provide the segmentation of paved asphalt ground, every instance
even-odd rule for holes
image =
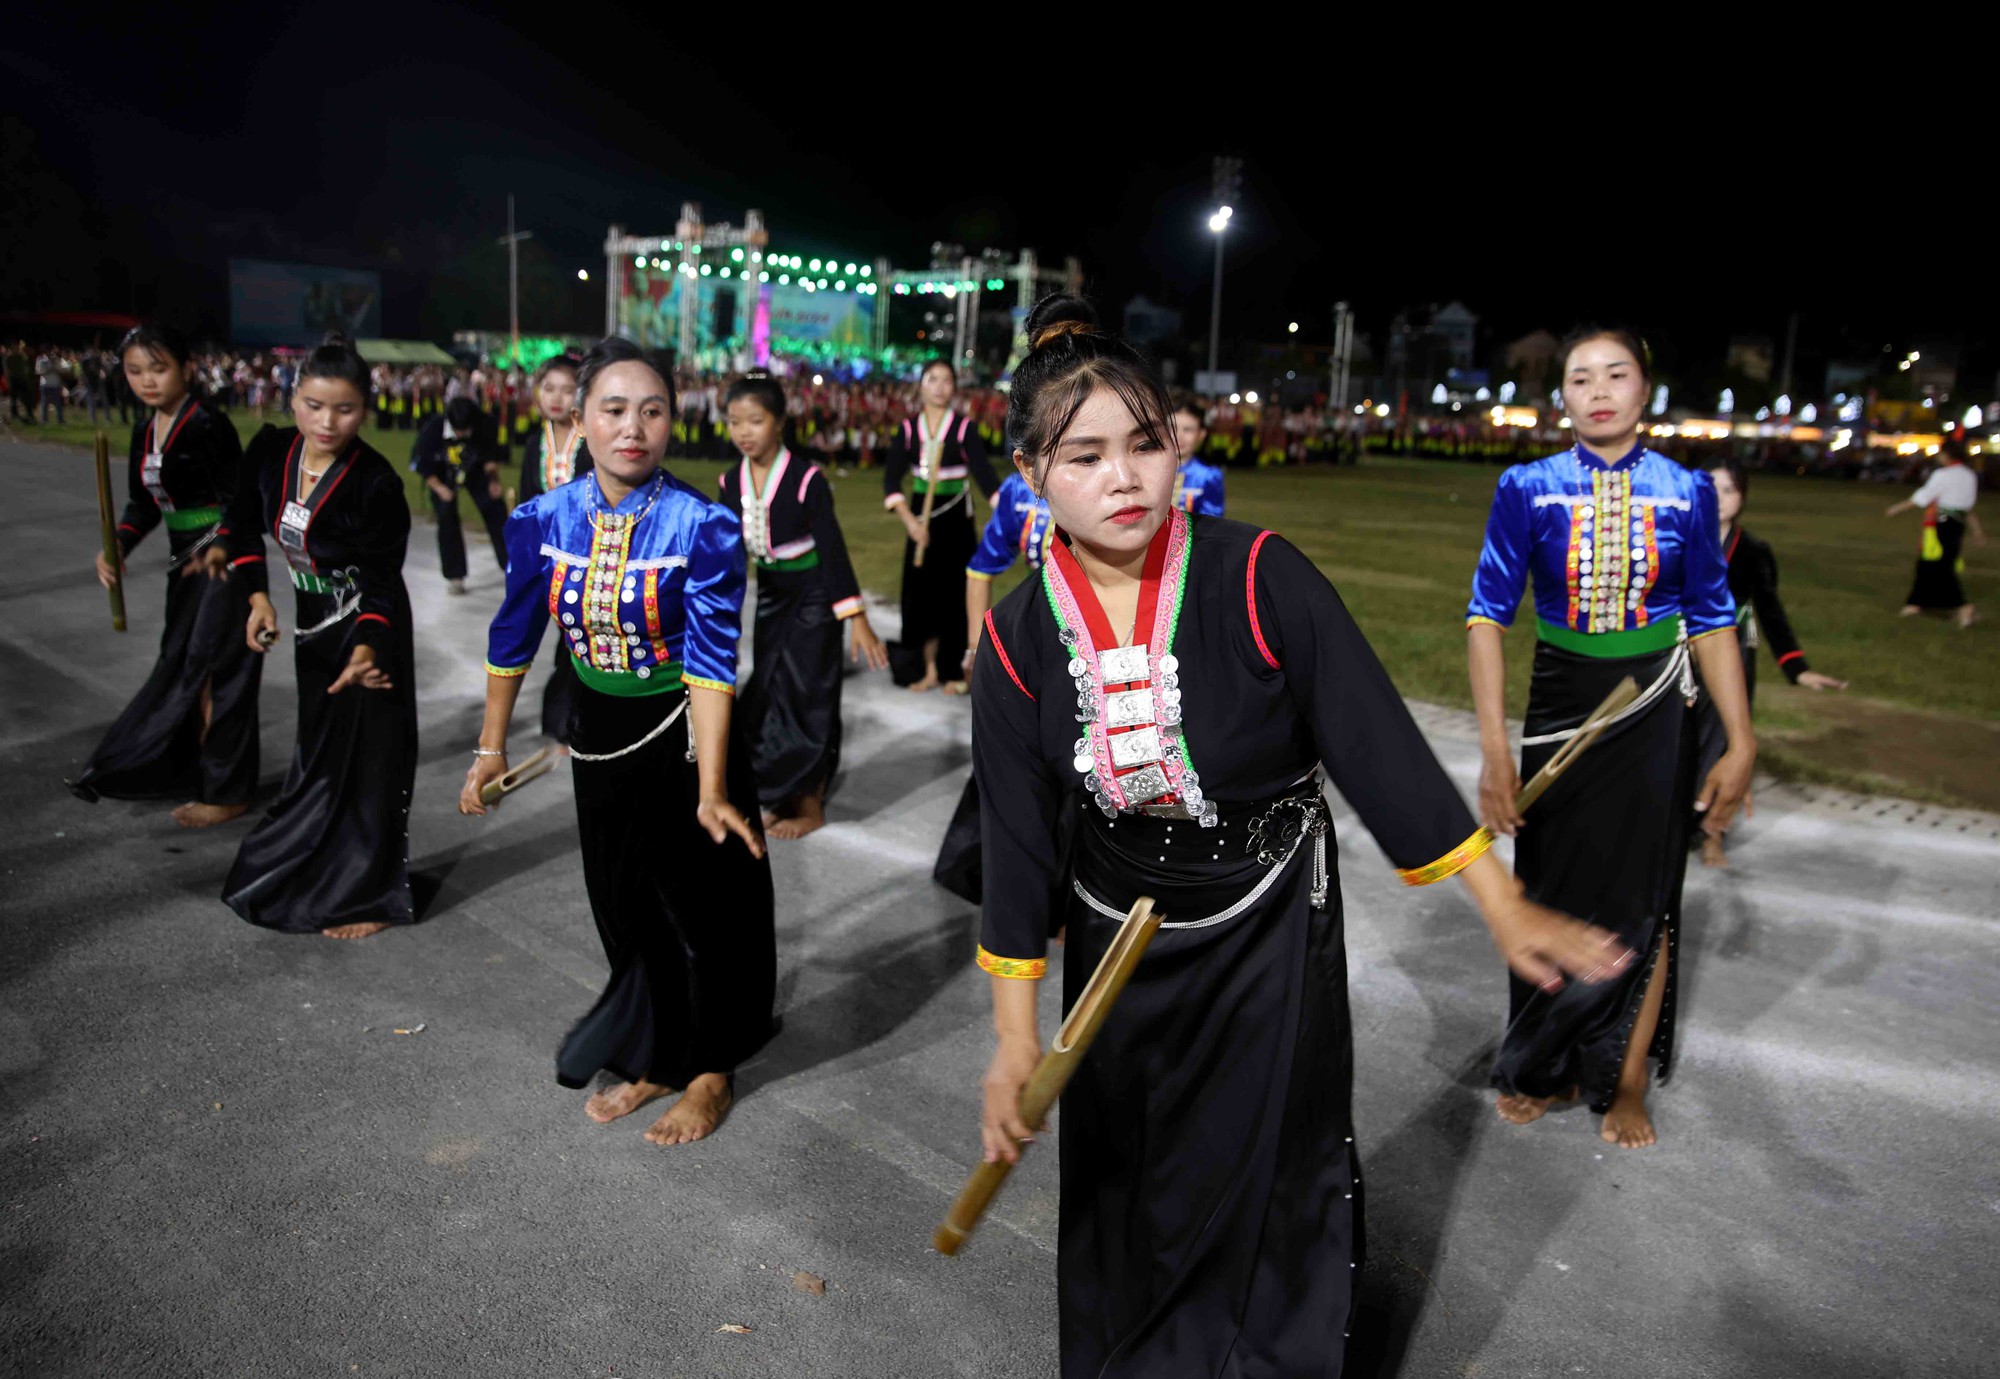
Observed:
[[[430,527],[418,527],[408,573],[418,612],[423,750],[412,823],[413,864],[436,895],[421,926],[354,945],[246,927],[215,898],[243,825],[184,833],[156,806],[78,803],[61,790],[149,664],[159,627],[160,539],[133,562],[131,633],[114,636],[88,566],[96,525],[89,465],[73,450],[0,447],[12,497],[0,511],[0,895],[0,1372],[31,1375],[1053,1376],[1055,1153],[1037,1149],[963,1257],[935,1256],[928,1237],[975,1151],[976,1086],[991,1044],[972,911],[928,882],[930,861],[968,765],[966,705],[850,680],[847,772],[826,831],[776,847],[783,1034],[741,1075],[741,1105],[715,1140],[665,1151],[639,1138],[648,1116],[601,1128],[553,1081],[552,1050],[605,971],[582,893],[567,772],[546,776],[485,822],[461,819],[452,807],[480,708],[483,632],[499,583],[481,548],[473,597],[443,597]],[[2000,1373],[2000,1175],[1994,1159],[2000,1014],[2000,820],[1772,786],[1735,842],[1736,870],[1691,875],[1681,1068],[1655,1101],[1663,1143],[1639,1154],[1612,1150],[1581,1111],[1515,1130],[1495,1119],[1482,1080],[1505,1006],[1502,972],[1457,887],[1405,891],[1351,820],[1339,834],[1357,1026],[1357,1113],[1370,1187],[1366,1304],[1349,1373],[1421,1376],[1963,1376]],[[295,709],[289,657],[278,655],[264,683],[266,785],[287,759]],[[1469,792],[1477,760],[1466,716],[1420,710],[1437,748]],[[797,1270],[825,1278],[823,1297],[794,1289]]]

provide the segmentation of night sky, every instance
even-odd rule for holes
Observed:
[[[1246,163],[1225,275],[1224,339],[1275,342],[1299,319],[1304,340],[1331,339],[1331,302],[1346,296],[1378,339],[1395,310],[1458,298],[1482,316],[1482,350],[1543,326],[1559,332],[1583,319],[1636,323],[1670,362],[1719,357],[1733,334],[1783,336],[1788,312],[1799,311],[1802,376],[1819,360],[1915,346],[1958,349],[1966,381],[1993,379],[1994,257],[1982,186],[1992,151],[1950,149],[1952,120],[1931,106],[1922,140],[1871,151],[1863,117],[1805,90],[1754,113],[1736,99],[1673,129],[1636,124],[1647,108],[1703,109],[1702,90],[1677,79],[1671,100],[1609,97],[1588,121],[1515,71],[1492,91],[1434,74],[1245,66],[1222,88],[1185,71],[1199,44],[1162,59],[1025,56],[991,32],[954,66],[916,35],[873,42],[840,10],[774,10],[725,39],[721,11],[703,11],[699,41],[671,26],[671,7],[542,6],[525,26],[421,0],[395,5],[158,9],[163,28],[115,28],[102,7],[39,7],[0,56],[8,93],[5,306],[116,311],[226,321],[225,264],[234,255],[383,269],[391,334],[421,334],[429,294],[469,325],[505,327],[504,196],[514,190],[538,283],[522,326],[589,330],[602,319],[602,235],[613,220],[638,233],[670,233],[682,199],[698,199],[712,222],[762,208],[780,248],[923,266],[932,240],[1079,256],[1108,315],[1136,292],[1186,311],[1189,337],[1206,337],[1213,240],[1206,229],[1211,154],[1232,151]],[[1311,102],[1257,99],[1264,87],[1300,92]]]

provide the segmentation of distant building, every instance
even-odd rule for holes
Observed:
[[[1184,318],[1179,310],[1153,303],[1140,294],[1127,302],[1123,309],[1123,333],[1128,340],[1143,349],[1180,337]]]
[[[1454,370],[1470,370],[1475,360],[1478,316],[1455,300],[1442,307],[1434,305],[1427,308],[1422,325],[1416,324],[1410,311],[1398,312],[1391,324],[1387,350],[1386,375],[1399,387],[1414,388],[1421,384],[1427,392],[1430,385]]]
[[[1556,387],[1561,341],[1555,334],[1545,329],[1539,329],[1508,344],[1503,350],[1503,373],[1507,379],[1516,383],[1522,394],[1530,397],[1544,395]]]
[[[1730,343],[1726,359],[1726,370],[1758,383],[1770,383],[1773,374],[1774,358],[1773,342],[1767,337],[1754,336],[1735,337]]]

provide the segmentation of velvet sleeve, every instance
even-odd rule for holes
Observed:
[[[1752,581],[1751,599],[1761,633],[1781,669],[1792,682],[1810,668],[1778,595],[1778,572],[1774,553],[1768,545],[1760,542],[1747,553],[1753,561],[1750,573]]]
[[[884,508],[891,510],[906,503],[904,481],[913,464],[912,447],[912,424],[906,420],[892,433],[883,469]]]
[[[1195,514],[1219,517],[1224,516],[1225,502],[1225,472],[1218,466],[1208,466],[1201,491],[1194,508]]]
[[[399,600],[411,521],[409,505],[400,480],[386,461],[370,456],[361,517],[361,531],[354,562],[360,602],[353,638],[354,644],[376,647],[392,639]]]
[[[734,694],[743,602],[747,579],[747,563],[737,515],[719,504],[708,504],[698,523],[689,555],[683,599],[685,627],[682,655],[684,683]]]
[[[1036,683],[1023,635],[998,631],[994,612],[986,618],[985,647],[972,668],[972,753],[980,807],[983,891],[978,963],[986,971],[1005,977],[1039,978],[1046,973],[1046,942],[1061,883],[1057,828],[1063,793],[1040,748],[1038,704],[1030,693]],[[1019,627],[1022,619],[1008,619],[1009,625]]]
[[[141,422],[134,429],[129,449],[127,479],[128,499],[117,525],[117,535],[122,554],[128,554],[161,522],[162,514],[155,499],[143,483],[143,463],[144,437],[147,423]]]
[[[1519,480],[1520,469],[1512,467],[1501,475],[1494,493],[1483,544],[1472,582],[1472,595],[1467,611],[1467,623],[1488,622],[1505,629],[1511,627],[1527,587],[1532,543],[1531,508]]]
[[[529,432],[523,443],[523,457],[518,492],[519,501],[523,503],[544,492],[541,475],[542,435],[538,429]]]
[[[1252,549],[1248,579],[1256,598],[1253,628],[1264,664],[1282,675],[1294,708],[1309,726],[1321,761],[1335,785],[1408,885],[1426,884],[1453,875],[1491,846],[1491,834],[1479,827],[1364,636],[1325,576],[1291,544],[1266,532]]]
[[[1683,578],[1682,609],[1688,632],[1691,638],[1736,627],[1736,606],[1727,584],[1727,562],[1721,547],[1717,501],[1713,481],[1705,471],[1694,471],[1688,527],[1683,545]]]
[[[1000,482],[991,463],[984,440],[968,421],[964,426],[960,440],[961,452],[970,477],[984,495],[990,500],[996,492]]]
[[[1002,485],[977,547],[966,568],[969,577],[990,580],[1010,569],[1017,552],[1028,511],[1022,504],[1014,483],[1010,481]]]
[[[844,619],[864,611],[861,594],[835,508],[833,493],[824,472],[815,466],[802,484],[802,502],[820,561],[835,618]]]
[[[507,519],[502,530],[507,553],[506,585],[502,601],[489,626],[485,667],[490,674],[505,676],[524,675],[536,656],[550,616],[547,591],[551,560],[542,554],[543,532],[539,509],[518,507]]]
[[[250,594],[269,592],[264,537],[270,525],[265,502],[264,472],[279,460],[278,434],[274,428],[266,425],[244,451],[233,494],[225,518],[225,538],[230,576]]]

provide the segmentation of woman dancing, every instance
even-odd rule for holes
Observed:
[[[1727,566],[1727,580],[1736,608],[1746,694],[1754,708],[1757,646],[1767,643],[1778,665],[1791,683],[1816,691],[1847,689],[1847,682],[1810,669],[1779,596],[1777,559],[1769,544],[1742,527],[1738,520],[1747,498],[1749,472],[1735,460],[1706,466],[1716,492],[1720,536]],[[1695,709],[1698,744],[1697,779],[1705,777],[1727,748],[1727,733],[1712,696],[1702,695]],[[1702,831],[1697,813],[1692,831],[1700,835],[1702,863],[1713,868],[1727,865],[1724,834]]]
[[[883,473],[885,507],[902,521],[907,533],[902,572],[902,627],[896,681],[917,692],[942,687],[949,693],[963,693],[965,566],[975,547],[969,483],[991,499],[998,485],[972,417],[952,410],[957,380],[951,363],[936,358],[925,365],[919,380],[920,412],[904,421],[892,438]],[[905,477],[912,477],[910,494],[904,492]]]
[[[669,369],[628,341],[612,336],[586,355],[577,378],[582,421],[595,466],[590,474],[521,505],[507,520],[508,590],[490,628],[485,718],[460,800],[461,813],[485,814],[480,789],[506,772],[508,730],[519,687],[552,617],[579,679],[571,751],[585,888],[612,971],[604,994],[564,1040],[557,1057],[558,1081],[576,1089],[607,1068],[622,1080],[587,1099],[585,1113],[603,1124],[679,1089],[685,1092],[645,1133],[654,1144],[684,1144],[711,1134],[731,1108],[734,1070],[769,1038],[776,987],[772,876],[753,817],[757,792],[731,718],[746,562],[735,513],[661,469],[675,413]]]
[[[128,384],[151,414],[134,428],[128,458],[128,501],[117,530],[122,553],[127,557],[155,526],[165,524],[171,549],[166,582],[166,615],[157,658],[147,680],[99,744],[70,790],[81,798],[149,799],[193,795],[171,814],[184,827],[204,827],[238,817],[248,809],[259,771],[258,697],[263,662],[244,647],[247,592],[226,577],[223,519],[242,466],[242,448],[230,420],[204,406],[191,392],[188,347],[177,330],[145,323],[127,333],[118,350]],[[121,577],[98,552],[96,566],[98,580],[108,588]]]
[[[582,425],[576,411],[577,359],[564,353],[544,361],[533,374],[533,393],[542,424],[527,433],[519,494],[523,502],[557,488],[590,470],[593,460],[584,444]],[[541,711],[541,735],[565,746],[575,705],[577,678],[569,657],[557,655],[544,688]]]
[[[295,592],[294,662],[299,696],[297,746],[280,797],[243,843],[225,884],[222,898],[245,920],[265,927],[356,940],[414,920],[407,870],[407,822],[418,748],[411,612],[402,574],[410,526],[408,503],[397,471],[359,437],[368,404],[369,368],[345,337],[335,332],[305,359],[292,403],[296,428],[266,428],[252,441],[228,519],[229,569],[248,595],[247,646],[260,655],[278,639],[278,618],[268,593],[264,537],[275,537]]]
[[[1916,509],[1923,510],[1922,545],[1913,582],[1900,615],[1913,617],[1927,610],[1951,610],[1959,629],[1969,628],[1977,619],[1977,610],[1965,595],[1961,581],[1963,544],[1969,528],[1975,543],[1983,545],[1986,537],[1973,510],[1979,489],[1978,475],[1967,465],[1964,444],[1956,438],[1947,438],[1941,445],[1940,464],[1915,494],[1886,508],[1885,517]]]
[[[723,404],[730,436],[743,459],[720,476],[722,503],[741,513],[743,544],[759,569],[752,670],[740,707],[768,835],[782,839],[802,838],[825,824],[824,806],[840,756],[843,624],[852,630],[852,657],[873,669],[887,668],[887,651],[870,626],[834,506],[831,485],[818,465],[799,462],[783,444],[786,404],[782,386],[766,372],[754,371],[728,387]]]
[[[1645,448],[1636,438],[1650,382],[1643,344],[1630,332],[1589,329],[1565,343],[1563,400],[1578,441],[1566,452],[1509,468],[1498,481],[1467,613],[1470,676],[1483,750],[1479,805],[1486,827],[1517,837],[1516,873],[1533,899],[1602,924],[1647,962],[1614,983],[1549,992],[1518,978],[1511,983],[1510,1019],[1492,1075],[1501,1116],[1521,1125],[1539,1118],[1554,1100],[1580,1095],[1603,1117],[1602,1138],[1629,1149],[1651,1145],[1657,1137],[1646,1107],[1649,1055],[1665,1082],[1673,1064],[1678,918],[1687,856],[1685,821],[1698,809],[1710,835],[1723,832],[1748,794],[1756,751],[1711,479]],[[1629,674],[1642,696],[1548,792],[1525,827],[1515,804],[1520,779],[1538,771],[1614,687]],[[1511,625],[1532,571],[1537,631],[1532,684],[1518,774],[1506,731],[1503,632]],[[1696,790],[1695,667],[1727,734],[1727,747]]]
[[[1169,401],[1132,347],[1100,333],[1087,303],[1057,296],[1030,316],[1031,352],[1015,373],[1007,429],[1016,466],[1051,507],[1058,532],[1037,579],[1017,588],[989,614],[974,684],[974,749],[987,862],[979,963],[990,975],[999,1045],[983,1085],[985,1156],[1012,1161],[1033,1129],[1020,1118],[1019,1095],[1037,1061],[1036,994],[1052,919],[1066,922],[1065,999],[1073,1002],[1136,896],[1154,896],[1167,920],[1063,1097],[1059,1289],[1064,1376],[1340,1373],[1359,1263],[1361,1194],[1349,1107],[1352,1057],[1339,893],[1333,882],[1322,768],[1411,884],[1462,875],[1508,960],[1532,981],[1560,988],[1559,968],[1596,976],[1630,961],[1611,937],[1522,900],[1330,584],[1296,549],[1269,531],[1177,510]],[[1057,849],[1063,815],[1076,816],[1070,862]]]

